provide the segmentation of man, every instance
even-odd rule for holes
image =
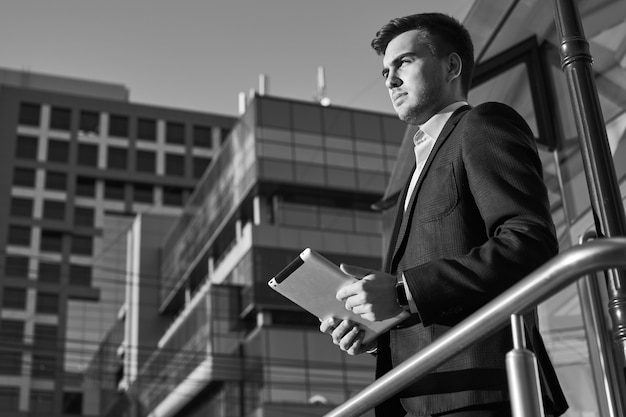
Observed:
[[[378,377],[420,350],[556,254],[558,247],[534,137],[524,120],[510,107],[497,103],[485,103],[472,108],[466,103],[473,67],[473,47],[468,31],[455,19],[438,12],[393,19],[378,31],[371,45],[383,59],[383,75],[394,108],[400,119],[420,127],[415,137],[416,167],[398,202],[398,212],[383,271],[373,271],[355,266],[341,265],[344,273],[360,278],[359,282],[342,288],[337,294],[347,308],[369,320],[384,320],[405,309],[412,313],[408,320],[379,338],[376,346],[362,346],[359,328],[351,322],[334,319],[322,321],[320,330],[331,335],[334,343],[351,355],[376,350]],[[377,416],[501,417],[511,415],[505,369],[505,355],[512,347],[511,331],[507,328],[470,347],[377,408]],[[536,328],[536,314],[525,317],[530,346],[537,354],[546,415],[563,414],[567,405]]]

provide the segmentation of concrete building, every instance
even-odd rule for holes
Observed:
[[[113,235],[123,233],[135,214],[144,212],[180,215],[184,204],[235,122],[233,117],[129,103],[127,89],[119,85],[79,80],[3,69],[0,73],[0,192],[3,202],[0,206],[0,371],[0,408],[5,416],[33,415],[43,411],[48,416],[81,415],[83,406],[82,376],[89,361],[103,337],[117,317],[120,305],[125,298],[123,270],[126,266]]]

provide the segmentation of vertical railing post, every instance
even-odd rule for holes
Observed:
[[[594,365],[591,369],[598,401],[598,407],[599,415],[603,417],[626,417],[626,381],[622,371],[624,360],[616,352],[615,346],[610,340],[610,328],[605,317],[604,305],[601,284],[596,273],[589,273],[576,282],[580,301],[580,306],[589,354],[589,358]],[[596,238],[596,232],[589,230],[579,237],[579,245]]]
[[[544,412],[539,382],[537,361],[533,352],[526,348],[524,324],[522,316],[514,313],[511,317],[511,327],[513,339],[513,349],[506,354],[506,361],[507,377],[511,402],[512,417],[544,417]]]
[[[554,10],[557,32],[561,40],[560,51],[562,68],[565,73],[569,90],[572,97],[572,103],[586,177],[596,229],[600,237],[609,237],[626,236],[626,219],[614,165],[610,149],[592,69],[592,59],[589,49],[589,45],[584,35],[580,16],[574,0],[554,0]],[[626,359],[626,270],[606,270],[607,283],[609,294],[609,313],[612,320],[614,340],[620,344],[622,354]]]

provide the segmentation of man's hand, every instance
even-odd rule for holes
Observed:
[[[387,273],[350,265],[341,264],[340,267],[345,274],[358,278],[359,281],[342,287],[336,294],[337,299],[345,302],[345,308],[359,315],[363,318],[370,321],[381,321],[395,316],[403,310],[398,304],[396,298],[396,292],[395,288],[397,281],[395,276]]]
[[[375,341],[367,345],[363,345],[363,331],[359,329],[359,325],[348,320],[343,320],[331,317],[327,319],[321,320],[320,329],[321,332],[331,335],[334,344],[338,345],[340,349],[351,355],[358,355],[372,350],[376,345]]]

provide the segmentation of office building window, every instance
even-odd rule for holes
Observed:
[[[156,121],[152,119],[139,118],[137,121],[137,138],[143,140],[156,141]]]
[[[65,202],[59,201],[45,200],[43,204],[43,219],[46,220],[61,220],[61,221],[65,219]]]
[[[96,193],[96,180],[92,178],[82,177],[77,177],[76,182],[76,195],[83,197],[94,197]]]
[[[2,303],[2,307],[6,309],[25,310],[26,304],[26,291],[24,288],[4,287],[3,294]],[[0,365],[2,362],[0,360]]]
[[[111,169],[115,169],[126,170],[128,166],[128,151],[126,148],[116,147],[112,146],[107,148],[107,167]]]
[[[94,209],[86,207],[75,207],[74,212],[74,224],[79,226],[83,226],[94,227]]]
[[[166,125],[166,139],[165,137],[167,143],[178,144],[185,144],[185,128],[184,124],[180,123],[172,122],[167,122]]]
[[[71,110],[67,108],[52,107],[50,115],[50,128],[58,130],[70,130],[71,124]]]
[[[63,233],[59,232],[47,230],[42,230],[41,235],[40,250],[44,251],[55,252],[62,252]]]
[[[154,202],[154,191],[153,186],[149,185],[141,184],[135,184],[133,188],[134,188],[134,194],[133,199],[135,202],[153,204]]]
[[[163,204],[170,206],[182,206],[184,201],[183,195],[183,191],[181,189],[170,187],[163,187]]]
[[[59,310],[59,297],[57,293],[41,292],[41,291],[37,293],[36,300],[36,312],[39,313],[53,314],[57,314]]]
[[[66,191],[67,187],[67,174],[62,172],[48,171],[47,170],[45,180],[45,189],[51,190]]]
[[[0,322],[0,344],[18,344],[23,342],[24,334],[24,322],[20,320],[2,319]]]
[[[381,118],[379,115],[356,112],[353,113],[354,123],[354,131],[357,138],[369,139],[380,143],[380,138],[383,136]]]
[[[202,177],[202,176],[210,164],[212,160],[213,159],[209,158],[194,157],[193,160],[193,172],[194,178],[198,178]]]
[[[87,255],[91,256],[93,252],[93,237],[87,236],[73,235],[71,242],[71,253],[79,255]]]
[[[36,390],[32,390],[30,394],[30,406],[29,411],[34,415],[49,415],[54,408],[54,393],[51,391]]]
[[[291,115],[289,103],[282,101],[270,99],[264,99],[260,106],[258,106],[258,112],[259,126],[277,127],[280,128],[291,129]]]
[[[99,127],[99,113],[97,112],[83,110],[80,112],[79,123],[79,130],[86,134],[98,134],[100,130]]]
[[[59,341],[58,333],[58,327],[55,325],[42,324],[36,323],[34,327],[34,339],[33,341],[35,346],[57,346]]]
[[[0,350],[0,375],[13,375],[11,376],[21,375],[22,361],[22,351],[4,350]]]
[[[321,116],[321,106],[310,104],[298,104],[294,103],[292,106],[293,118],[293,129],[299,131],[311,132],[316,133],[321,133],[322,129]]]
[[[78,143],[78,154],[77,161],[78,165],[94,167],[98,167],[98,146],[92,144]]]
[[[127,138],[129,130],[129,122],[128,117],[120,115],[110,115],[109,120],[109,136],[123,137]]]
[[[105,199],[118,200],[125,201],[125,185],[123,182],[115,181],[106,181],[105,184],[104,195]]]
[[[38,282],[55,283],[60,283],[61,279],[61,266],[59,263],[47,262],[40,262],[38,269]]]
[[[41,108],[40,104],[31,103],[21,103],[19,113],[19,124],[21,125],[39,127]]]
[[[15,412],[19,411],[19,397],[20,393],[19,388],[15,387],[0,387],[0,410],[4,410],[6,412]],[[0,363],[0,369],[2,366]]]
[[[31,160],[37,160],[38,148],[38,138],[36,137],[22,135],[18,135],[16,145],[16,157],[20,159]]]
[[[14,186],[17,186],[30,188],[34,188],[35,184],[35,169],[27,168],[16,167],[14,170],[13,183]]]
[[[63,392],[63,413],[66,415],[82,415],[83,401],[83,394],[79,392]]]
[[[10,214],[12,217],[16,217],[31,218],[33,214],[33,200],[29,198],[13,197],[11,199]]]
[[[11,277],[24,278],[28,278],[29,274],[29,259],[27,256],[17,255],[6,255],[4,268],[6,276]]]
[[[184,155],[176,154],[165,154],[165,171],[166,175],[179,176],[185,176],[185,160]]]
[[[56,376],[56,357],[52,355],[40,354],[33,354],[32,363],[32,377],[51,379]]]
[[[26,247],[30,246],[31,240],[31,228],[27,226],[9,225],[8,235],[7,239],[7,243],[11,245],[22,246]]]
[[[66,141],[50,139],[49,141],[48,139],[47,159],[48,162],[54,162],[67,163],[69,160],[69,142]]]
[[[72,285],[86,287],[90,287],[92,278],[92,267],[85,265],[70,264],[69,283]]]
[[[322,111],[324,131],[327,136],[331,136],[352,137],[353,135],[351,112],[346,110],[338,109],[329,107],[325,107]]]
[[[193,145],[198,147],[207,148],[212,148],[212,131],[211,127],[201,126],[193,126]]]
[[[156,169],[156,157],[155,152],[140,150],[136,150],[136,169],[138,172],[151,173],[155,173]]]
[[[25,310],[26,306],[26,288],[21,288],[11,287],[6,286],[3,291],[2,304],[3,309]]]

